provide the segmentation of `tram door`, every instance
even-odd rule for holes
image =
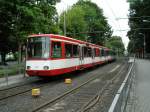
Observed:
[[[79,58],[79,64],[82,65],[84,64],[84,47],[83,46],[79,46],[79,55],[80,53]]]
[[[92,63],[94,63],[95,57],[95,50],[96,49],[92,48]]]

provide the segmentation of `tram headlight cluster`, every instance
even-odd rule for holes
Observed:
[[[27,70],[30,70],[31,68],[31,66],[27,66]]]
[[[43,68],[44,70],[48,70],[50,68],[48,66],[44,66]]]

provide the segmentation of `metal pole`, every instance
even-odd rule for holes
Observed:
[[[64,36],[66,36],[66,16],[65,18],[66,14],[65,13],[67,12],[64,12]]]
[[[143,40],[144,50],[144,59],[145,57],[146,51],[145,47],[146,49],[146,43],[145,38],[145,34],[141,33],[138,34],[143,35],[144,41]]]
[[[145,39],[145,35],[143,33],[144,39],[144,57],[145,59],[146,51],[146,44]]]
[[[25,46],[25,55],[24,64],[24,68],[23,72],[24,71],[23,75],[24,79],[26,76],[26,66],[27,54],[27,46]],[[28,41],[27,42],[28,44]]]
[[[135,36],[137,35],[135,35],[137,30],[135,30],[134,33],[134,35],[133,35],[135,39],[135,42],[133,39],[133,48],[134,56],[136,54],[135,50],[135,46],[136,42],[135,44],[136,38]]]

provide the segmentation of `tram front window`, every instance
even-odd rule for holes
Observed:
[[[49,37],[30,37],[28,40],[27,51],[29,59],[30,58],[49,58],[50,54],[50,42]]]

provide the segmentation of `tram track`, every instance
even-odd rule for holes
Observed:
[[[39,79],[39,80],[24,84],[15,86],[8,88],[0,90],[0,101],[5,99],[9,99],[8,98],[16,96],[30,91],[34,88],[41,88],[47,85],[49,85],[49,83],[48,82],[53,80],[47,80]],[[53,83],[51,83],[51,85],[55,85],[57,83],[55,82]]]
[[[47,81],[43,80],[37,80],[39,81],[35,81],[28,83],[24,84],[11,87],[0,90],[0,101],[3,100],[13,97],[19,95],[23,94],[30,91],[34,88],[41,88],[49,85],[48,81],[51,81],[53,80],[47,80]],[[55,82],[50,84],[52,85],[51,86],[55,85],[57,83]],[[37,87],[38,82],[39,84]]]
[[[29,89],[28,89],[24,91],[15,93],[14,95],[14,93],[9,95],[3,96],[5,97],[0,97],[0,101],[5,99],[19,95],[30,91],[33,89],[31,88]],[[38,86],[38,88],[42,87],[43,86]],[[0,94],[4,95],[4,93],[2,94],[1,92]],[[36,86],[36,88],[37,88],[37,87]],[[8,93],[7,92],[7,94],[8,94]]]
[[[103,101],[101,100],[103,96],[103,92],[104,93],[107,88],[108,90],[109,85],[115,81],[117,78],[118,80],[118,76],[119,78],[124,71],[124,68],[127,66],[123,66],[125,67],[122,67],[119,71],[115,76],[115,78],[114,76],[111,80],[107,81],[103,88],[91,99],[88,101],[90,102],[88,102],[82,107],[81,108],[79,111],[76,112],[87,112],[89,110],[95,105],[99,102]]]
[[[53,99],[52,99],[36,108],[33,109],[32,112],[41,112],[41,110],[49,105],[54,104],[52,103],[57,104],[55,103],[59,102],[59,100],[61,101],[67,97],[71,96],[73,94],[81,89],[88,84],[89,84],[93,81],[99,78],[100,78],[102,79],[110,74],[111,74],[111,72],[107,72],[109,73],[99,75],[93,78],[92,78],[89,80],[83,83],[77,87],[74,88],[58,96]],[[120,70],[119,71],[115,77],[114,77],[110,80],[108,81],[110,82],[106,81],[106,83],[99,92],[88,101],[86,101],[87,103],[77,111],[76,109],[77,112],[84,112],[91,107],[91,102],[95,101],[93,102],[96,102],[92,104],[94,104],[98,101],[99,101],[101,96],[105,90],[109,85],[109,84],[113,82],[113,79],[114,81],[119,74],[120,76],[121,71],[123,70],[124,66],[120,68],[122,69]]]
[[[33,83],[37,83],[35,82],[40,81],[40,79],[33,79],[32,81],[30,80],[31,81],[26,81],[22,83],[18,83],[13,85],[14,86],[5,87],[7,86],[3,87],[2,88],[1,90],[0,88],[0,92],[3,91],[4,91],[12,89],[23,86]]]
[[[107,74],[105,74],[105,71],[109,70],[107,71],[109,71],[113,68],[117,66],[119,63],[121,67],[121,65],[123,65],[121,61],[121,63],[119,62],[120,63],[115,62],[115,63],[108,65],[106,66],[108,67],[103,66],[105,67],[100,67],[100,70],[98,70],[99,68],[98,69],[96,68],[95,70],[91,70],[89,71],[88,69],[87,73],[85,73],[86,71],[82,73],[82,72],[77,75],[79,76],[79,77],[78,77],[74,76],[78,74],[75,74],[72,76],[74,77],[81,80],[82,81],[80,82],[85,82],[80,79],[80,75],[81,77],[83,74],[83,77],[88,77],[85,79],[89,79],[93,80],[92,79],[94,75],[94,74],[98,74],[102,76]],[[31,98],[28,102],[30,101],[30,105],[31,105],[34,100],[37,100],[33,98],[28,96],[30,95],[28,94],[32,94],[28,92],[31,92],[31,89],[29,89],[29,90],[25,92],[25,91],[21,93],[11,96],[8,97],[1,100],[0,101],[0,105],[3,106],[10,107],[11,103],[10,104],[6,104],[9,103],[6,101],[13,102],[15,101],[15,99],[23,98],[23,99],[30,98]],[[46,88],[50,89],[47,91],[54,91],[55,89],[55,87],[59,87],[63,82],[57,84],[57,82],[56,84],[54,80],[54,87],[53,84],[51,82],[47,84],[49,85],[45,86],[47,85],[43,85],[43,86],[39,88],[42,89],[43,92],[41,92],[45,94],[44,92],[46,89]],[[41,103],[42,104],[46,104],[43,102],[45,102],[49,99],[47,99],[44,101],[42,100],[45,96],[42,95],[42,97],[40,97],[37,99],[38,103],[39,104],[37,104],[33,106],[31,106],[33,108],[29,108],[25,111],[28,112],[35,111],[31,109],[36,109],[33,107],[39,107]],[[27,105],[20,110],[20,106],[18,106],[16,107],[15,105],[15,111],[13,111],[11,112],[20,111],[22,110],[23,111],[26,107],[29,107],[29,105],[27,106]],[[63,91],[65,92],[63,92],[64,94],[67,89],[70,90],[71,90],[72,87],[76,87],[72,85],[69,86],[65,85],[63,86],[66,86]],[[57,96],[56,94],[54,95],[50,95],[51,98],[58,98],[58,95],[61,95],[58,93],[62,93],[61,92],[57,92]],[[75,92],[76,91],[81,88],[76,88]],[[39,86],[35,86],[36,88]],[[55,92],[51,92],[51,94],[53,93]],[[60,82],[60,80],[57,81]],[[27,98],[24,98],[25,96]],[[57,91],[59,90],[58,88]],[[101,79],[103,79],[102,77]],[[16,105],[16,103],[14,104]],[[6,112],[5,110],[4,112]],[[89,75],[90,74],[92,75]],[[73,90],[72,91],[73,93]],[[14,106],[13,107],[14,109]]]

